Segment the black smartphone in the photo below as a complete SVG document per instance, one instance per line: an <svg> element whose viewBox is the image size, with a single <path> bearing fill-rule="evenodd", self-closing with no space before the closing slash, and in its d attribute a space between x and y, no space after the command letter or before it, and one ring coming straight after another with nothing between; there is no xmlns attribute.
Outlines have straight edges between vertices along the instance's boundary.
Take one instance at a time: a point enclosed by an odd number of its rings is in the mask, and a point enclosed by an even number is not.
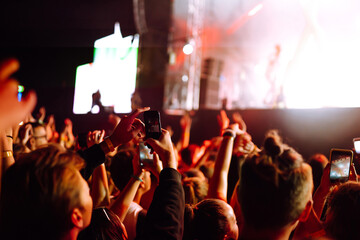
<svg viewBox="0 0 360 240"><path fill-rule="evenodd" d="M353 161L353 153L351 150L345 149L337 149L333 148L330 152L330 161L331 165L330 170L330 181L333 182L344 182L348 181L350 172L350 167Z"/></svg>
<svg viewBox="0 0 360 240"><path fill-rule="evenodd" d="M153 162L153 154L151 154L151 150L143 143L145 142L140 142L139 145L139 162L140 166L144 166L144 163L147 163L152 164Z"/></svg>
<svg viewBox="0 0 360 240"><path fill-rule="evenodd" d="M144 116L146 139L148 138L159 139L161 135L161 128L160 113L157 111L146 111L145 113L144 111Z"/></svg>

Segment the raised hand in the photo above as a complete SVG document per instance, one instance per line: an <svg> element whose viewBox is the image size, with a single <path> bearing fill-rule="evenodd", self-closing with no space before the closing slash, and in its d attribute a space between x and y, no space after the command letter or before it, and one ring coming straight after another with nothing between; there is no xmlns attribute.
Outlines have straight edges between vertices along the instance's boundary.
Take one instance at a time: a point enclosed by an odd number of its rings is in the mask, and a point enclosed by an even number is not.
<svg viewBox="0 0 360 240"><path fill-rule="evenodd" d="M144 125L140 120L135 118L141 113L147 111L151 108L147 107L146 107L144 108L138 109L131 113L130 115L123 117L119 123L114 130L111 136L110 135L110 139L112 143L115 147L121 144L124 144L128 142L140 134L144 133Z"/></svg>
<svg viewBox="0 0 360 240"><path fill-rule="evenodd" d="M94 145L94 144L98 144L103 141L104 136L105 134L105 130L94 130L96 131L89 132L87 136L86 143L87 141L87 146L90 147Z"/></svg>
<svg viewBox="0 0 360 240"><path fill-rule="evenodd" d="M158 155L154 151L153 156L153 160L152 164L145 162L144 163L144 169L148 170L149 171L159 180L159 176L161 171L162 171L163 167L163 165Z"/></svg>
<svg viewBox="0 0 360 240"><path fill-rule="evenodd" d="M185 113L180 120L180 125L183 130L187 130L190 129L192 122L192 120L189 114L190 113Z"/></svg>
<svg viewBox="0 0 360 240"><path fill-rule="evenodd" d="M0 129L5 129L19 123L24 120L27 115L31 113L35 106L36 102L36 96L35 92L31 91L25 96L22 99L20 103L17 98L18 88L18 84L15 80L10 78L12 74L16 72L19 68L19 62L15 59L9 59L0 63Z"/></svg>
<svg viewBox="0 0 360 240"><path fill-rule="evenodd" d="M161 161L162 161L164 168L172 168L177 169L177 162L176 160L174 151L173 146L169 132L164 129L162 129L162 133L159 139L160 140L157 140L150 138L146 140L146 144L147 142L154 150L159 156Z"/></svg>
<svg viewBox="0 0 360 240"><path fill-rule="evenodd" d="M247 128L247 127L244 120L243 119L240 113L238 112L236 112L232 114L233 121L238 124L239 124L239 127L241 130L246 132Z"/></svg>
<svg viewBox="0 0 360 240"><path fill-rule="evenodd" d="M229 118L228 118L226 113L225 110L221 110L219 115L217 115L218 125L219 123L220 131L221 131L229 127L230 122Z"/></svg>

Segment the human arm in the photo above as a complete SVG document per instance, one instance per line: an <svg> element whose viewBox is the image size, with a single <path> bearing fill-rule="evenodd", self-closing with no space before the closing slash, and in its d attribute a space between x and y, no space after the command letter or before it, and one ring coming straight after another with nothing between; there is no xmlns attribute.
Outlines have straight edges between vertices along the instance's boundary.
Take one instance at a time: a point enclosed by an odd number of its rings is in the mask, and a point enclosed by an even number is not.
<svg viewBox="0 0 360 240"><path fill-rule="evenodd" d="M227 199L228 177L228 173L230 165L232 155L234 140L236 135L235 131L229 129L224 132L223 138L216 160L215 164L214 173L210 180L208 193L207 198L214 198L224 200L226 203Z"/></svg>
<svg viewBox="0 0 360 240"><path fill-rule="evenodd" d="M18 84L15 80L11 78L11 75L16 72L19 68L20 64L16 59L8 59L0 62L0 130L4 130L16 124L18 124L34 109L36 102L36 96L35 92L31 91L21 99L23 100L19 102L17 97L18 91ZM1 183L3 168L2 161L0 161L0 187ZM1 192L1 186L0 188L0 194Z"/></svg>
<svg viewBox="0 0 360 240"><path fill-rule="evenodd" d="M229 127L230 122L229 118L228 118L225 110L221 110L219 115L217 115L217 118L220 129L220 136L221 136L223 131Z"/></svg>
<svg viewBox="0 0 360 240"><path fill-rule="evenodd" d="M331 186L330 177L330 164L327 164L327 165L324 170L323 173L320 184L318 188L315 192L313 196L313 202L314 200L313 208L316 215L317 215L320 219L323 208L325 200L327 195L330 190Z"/></svg>
<svg viewBox="0 0 360 240"><path fill-rule="evenodd" d="M146 216L143 230L139 236L135 239L165 239L169 240L174 239L181 240L182 238L184 217L185 201L184 193L181 182L181 174L176 170L177 164L169 133L165 130L162 130L162 134L159 140L149 139L146 141L158 154L163 164L164 168L161 172L159 178L159 184L155 191L153 199Z"/></svg>
<svg viewBox="0 0 360 240"><path fill-rule="evenodd" d="M46 112L46 111L45 107L41 107L39 110L38 117L38 119L37 119L39 123L43 124L45 120Z"/></svg>
<svg viewBox="0 0 360 240"><path fill-rule="evenodd" d="M64 130L60 133L60 144L66 148L69 149L73 146L75 142L75 138L73 134L73 127L72 122L71 120L67 118L64 122L65 124Z"/></svg>
<svg viewBox="0 0 360 240"><path fill-rule="evenodd" d="M110 203L110 194L107 175L105 166L104 162L97 167L95 169L93 173L91 192L91 196L93 200L93 204L94 208L102 207L104 206L108 206ZM97 131L90 132L87 139L87 146L90 147L94 145L94 144L98 144L102 142L105 133L104 129L103 131L95 130Z"/></svg>
<svg viewBox="0 0 360 240"><path fill-rule="evenodd" d="M112 205L110 209L116 214L117 214L121 221L123 222L125 218L130 205L133 202L137 192L140 185L141 184L143 184L145 171L141 168L139 164L139 158L138 154L135 154L132 160L133 170L133 172L129 181L122 191L120 193Z"/></svg>
<svg viewBox="0 0 360 240"><path fill-rule="evenodd" d="M239 112L236 112L232 114L232 117L235 124L236 122L239 126L239 129L245 132L247 131L247 127L246 124L241 115Z"/></svg>
<svg viewBox="0 0 360 240"><path fill-rule="evenodd" d="M12 130L13 129L9 128L8 129L0 131L0 142L1 146L0 148L2 152L2 165L3 163L2 173L4 173L15 161L13 154L13 141Z"/></svg>
<svg viewBox="0 0 360 240"><path fill-rule="evenodd" d="M0 63L0 129L6 129L16 124L18 124L34 109L36 102L36 96L35 92L31 91L25 96L22 99L20 103L17 98L18 88L18 83L13 79L11 79L11 75L18 70L20 65L18 61L14 59L8 59Z"/></svg>
<svg viewBox="0 0 360 240"><path fill-rule="evenodd" d="M115 147L128 142L144 132L144 124L140 120L136 118L139 114L150 109L151 108L146 108L138 109L133 112L128 116L123 117L119 123L114 130L110 137L99 144L96 144L89 148L83 151L77 152L86 160L86 167L80 171L82 175L86 180L90 177L94 169L105 161L105 155L110 152L114 151Z"/></svg>
<svg viewBox="0 0 360 240"><path fill-rule="evenodd" d="M192 120L189 114L190 113L185 113L180 120L181 132L180 140L179 141L176 146L177 150L180 151L183 149L187 148L189 146L190 138L190 132L191 128Z"/></svg>

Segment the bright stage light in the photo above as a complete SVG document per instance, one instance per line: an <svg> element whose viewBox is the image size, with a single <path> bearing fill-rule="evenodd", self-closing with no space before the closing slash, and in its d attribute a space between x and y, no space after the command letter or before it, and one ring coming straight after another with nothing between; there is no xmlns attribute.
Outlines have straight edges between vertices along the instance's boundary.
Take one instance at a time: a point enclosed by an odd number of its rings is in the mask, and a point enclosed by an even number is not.
<svg viewBox="0 0 360 240"><path fill-rule="evenodd" d="M263 4L261 3L257 5L252 9L248 12L248 16L253 16L257 13L263 8Z"/></svg>
<svg viewBox="0 0 360 240"><path fill-rule="evenodd" d="M189 55L193 52L194 48L193 48L192 44L188 43L184 45L183 50L184 54Z"/></svg>
<svg viewBox="0 0 360 240"><path fill-rule="evenodd" d="M185 82L189 81L188 80L188 76L187 75L183 75L182 77L182 81Z"/></svg>

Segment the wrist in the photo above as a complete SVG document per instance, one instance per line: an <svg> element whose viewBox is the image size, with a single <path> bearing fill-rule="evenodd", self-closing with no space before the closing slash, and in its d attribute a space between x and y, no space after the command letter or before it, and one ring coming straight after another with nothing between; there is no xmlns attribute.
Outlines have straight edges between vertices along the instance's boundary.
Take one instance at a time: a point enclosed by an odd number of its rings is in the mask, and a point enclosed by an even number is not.
<svg viewBox="0 0 360 240"><path fill-rule="evenodd" d="M131 177L133 179L136 181L143 182L143 181L140 176L136 175L137 174L132 174Z"/></svg>
<svg viewBox="0 0 360 240"><path fill-rule="evenodd" d="M178 164L175 157L174 153L169 152L165 155L165 159L161 161L163 162L163 168L172 168L177 169L178 165L177 167Z"/></svg>
<svg viewBox="0 0 360 240"><path fill-rule="evenodd" d="M109 152L111 152L115 151L115 146L113 140L112 141L111 137L105 137L103 143L104 141L107 146L109 150Z"/></svg>
<svg viewBox="0 0 360 240"><path fill-rule="evenodd" d="M13 157L13 151L11 150L4 150L3 153L2 157L4 158Z"/></svg>
<svg viewBox="0 0 360 240"><path fill-rule="evenodd" d="M116 136L115 138L112 134L111 136L107 137L111 142L114 147L115 148L121 144L116 138ZM105 141L105 138L104 139Z"/></svg>

